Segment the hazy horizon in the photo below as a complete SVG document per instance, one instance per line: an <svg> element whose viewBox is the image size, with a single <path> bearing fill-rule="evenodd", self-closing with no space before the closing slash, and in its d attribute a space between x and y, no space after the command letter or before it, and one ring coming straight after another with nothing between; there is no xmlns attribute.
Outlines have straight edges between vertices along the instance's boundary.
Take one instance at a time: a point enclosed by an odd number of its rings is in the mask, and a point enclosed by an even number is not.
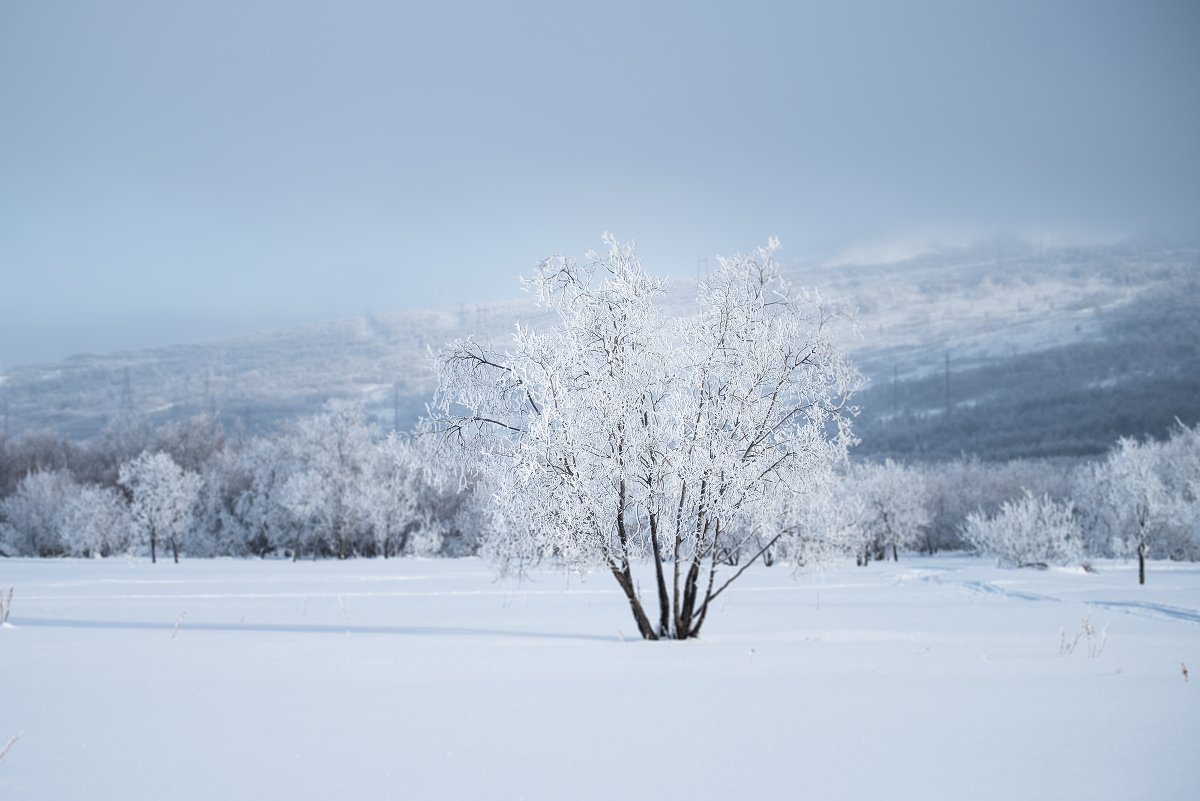
<svg viewBox="0 0 1200 801"><path fill-rule="evenodd" d="M0 366L217 337L331 318L518 298L517 277L551 252L580 255L607 230L638 243L648 266L676 276L693 274L697 260L782 238L787 259L829 259L840 253L884 253L895 243L959 243L996 234L1081 238L1146 235L1195 240L1200 201L1200 99L1193 86L1200 69L1200 6L1162 0L1143 3L759 3L735 8L703 3L609 3L591 10L540 3L419 8L373 2L164 5L150 2L5 4L0 14L0 328Z"/></svg>

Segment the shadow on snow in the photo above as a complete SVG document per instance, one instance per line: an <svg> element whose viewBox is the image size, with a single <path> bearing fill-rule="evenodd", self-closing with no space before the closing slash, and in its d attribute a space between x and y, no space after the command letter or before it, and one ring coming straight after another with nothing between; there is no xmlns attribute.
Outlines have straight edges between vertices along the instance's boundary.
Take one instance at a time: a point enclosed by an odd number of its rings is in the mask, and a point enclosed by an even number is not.
<svg viewBox="0 0 1200 801"><path fill-rule="evenodd" d="M51 618L20 618L11 621L15 628L73 628L82 629L148 631L194 631L293 634L353 634L434 637L450 637L455 636L577 640L607 642L621 642L621 637L570 633L522 631L444 626L418 626L254 623L168 622L95 620Z"/></svg>

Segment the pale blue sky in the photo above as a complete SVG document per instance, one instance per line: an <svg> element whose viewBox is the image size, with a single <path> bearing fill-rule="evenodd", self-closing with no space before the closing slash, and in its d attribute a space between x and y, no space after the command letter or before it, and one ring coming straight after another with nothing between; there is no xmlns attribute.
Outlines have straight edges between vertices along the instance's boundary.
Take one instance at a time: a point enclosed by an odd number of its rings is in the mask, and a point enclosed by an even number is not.
<svg viewBox="0 0 1200 801"><path fill-rule="evenodd" d="M820 257L859 242L954 231L1160 233L1194 239L1200 208L1200 4L1185 1L1087 2L590 3L210 2L0 2L0 365L213 336L305 320L515 297L517 277L549 252L581 253L607 230L638 241L646 262L666 274L694 275L696 257L749 248L777 234L790 258Z"/></svg>

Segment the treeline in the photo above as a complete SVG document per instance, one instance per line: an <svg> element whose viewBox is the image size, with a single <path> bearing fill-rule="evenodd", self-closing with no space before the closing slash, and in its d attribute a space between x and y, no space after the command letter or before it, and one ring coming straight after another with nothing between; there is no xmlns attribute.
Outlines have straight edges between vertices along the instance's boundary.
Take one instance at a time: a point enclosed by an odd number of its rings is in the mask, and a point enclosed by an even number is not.
<svg viewBox="0 0 1200 801"><path fill-rule="evenodd" d="M354 405L332 404L321 413L296 419L270 436L227 432L216 418L205 416L153 430L128 421L83 444L45 433L0 442L0 556L101 557L121 555L319 558L467 555L478 551L490 520L489 499L478 496L467 479L436 467L431 450L406 437L386 436ZM1177 424L1164 440L1121 439L1100 459L1018 459L1000 462L963 457L935 462L855 461L839 473L831 486L792 505L786 525L803 526L808 532L800 551L767 556L802 563L824 546L852 556L862 565L907 551L977 550L1012 565L1083 561L1090 556L1200 560L1200 428ZM734 563L748 554L729 552L724 557Z"/></svg>
<svg viewBox="0 0 1200 801"><path fill-rule="evenodd" d="M968 548L997 557L1000 562L1013 566L1081 563L1089 557L1150 558L1194 561L1200 559L1200 428L1177 424L1165 440L1122 439L1101 459L1074 462L1014 460L1002 464L971 459L909 467L892 461L865 464L849 472L843 494L861 498L851 523L860 526L863 548L860 563L897 554L899 549L920 548L930 552L943 548Z"/></svg>
<svg viewBox="0 0 1200 801"><path fill-rule="evenodd" d="M361 557L412 555L458 555L475 552L484 515L469 486L439 472L411 439L385 436L352 404L332 404L320 413L295 419L272 435L229 434L217 418L205 415L152 430L137 420L128 420L81 444L47 433L0 441L0 554L7 556L110 556L122 554L209 556Z"/></svg>

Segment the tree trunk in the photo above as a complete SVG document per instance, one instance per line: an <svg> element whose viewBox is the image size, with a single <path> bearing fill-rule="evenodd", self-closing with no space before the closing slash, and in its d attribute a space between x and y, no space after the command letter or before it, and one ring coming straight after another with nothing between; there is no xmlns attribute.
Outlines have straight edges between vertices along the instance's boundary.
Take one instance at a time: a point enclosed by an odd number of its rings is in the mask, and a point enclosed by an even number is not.
<svg viewBox="0 0 1200 801"><path fill-rule="evenodd" d="M156 549L157 539L156 534L152 531L150 539L152 560L152 563L156 563Z"/></svg>
<svg viewBox="0 0 1200 801"><path fill-rule="evenodd" d="M661 550L657 528L657 516L651 515L650 522L651 540L654 556L659 605L660 609L659 632L659 637L668 637L670 629L670 601L664 574Z"/></svg>
<svg viewBox="0 0 1200 801"><path fill-rule="evenodd" d="M640 634L645 640L655 640L659 638L646 614L634 587L632 577L628 569L622 570L615 568L611 568L612 573L624 592L628 600Z"/></svg>
<svg viewBox="0 0 1200 801"><path fill-rule="evenodd" d="M1145 556L1146 548L1145 543L1139 543L1137 551L1138 552L1139 570L1139 585L1145 585Z"/></svg>
<svg viewBox="0 0 1200 801"><path fill-rule="evenodd" d="M697 561L693 560L685 577L683 597L681 607L676 612L675 639L687 639L691 634L693 612L694 614L696 596L698 591L699 565Z"/></svg>
<svg viewBox="0 0 1200 801"><path fill-rule="evenodd" d="M176 537L172 536L171 539L171 543L174 563L178 565L179 561L178 543Z"/></svg>
<svg viewBox="0 0 1200 801"><path fill-rule="evenodd" d="M898 562L898 552L897 545L893 543L892 548L893 561Z"/></svg>
<svg viewBox="0 0 1200 801"><path fill-rule="evenodd" d="M347 540L341 523L334 525L334 538L336 545L336 558L339 560L345 560L348 556Z"/></svg>

